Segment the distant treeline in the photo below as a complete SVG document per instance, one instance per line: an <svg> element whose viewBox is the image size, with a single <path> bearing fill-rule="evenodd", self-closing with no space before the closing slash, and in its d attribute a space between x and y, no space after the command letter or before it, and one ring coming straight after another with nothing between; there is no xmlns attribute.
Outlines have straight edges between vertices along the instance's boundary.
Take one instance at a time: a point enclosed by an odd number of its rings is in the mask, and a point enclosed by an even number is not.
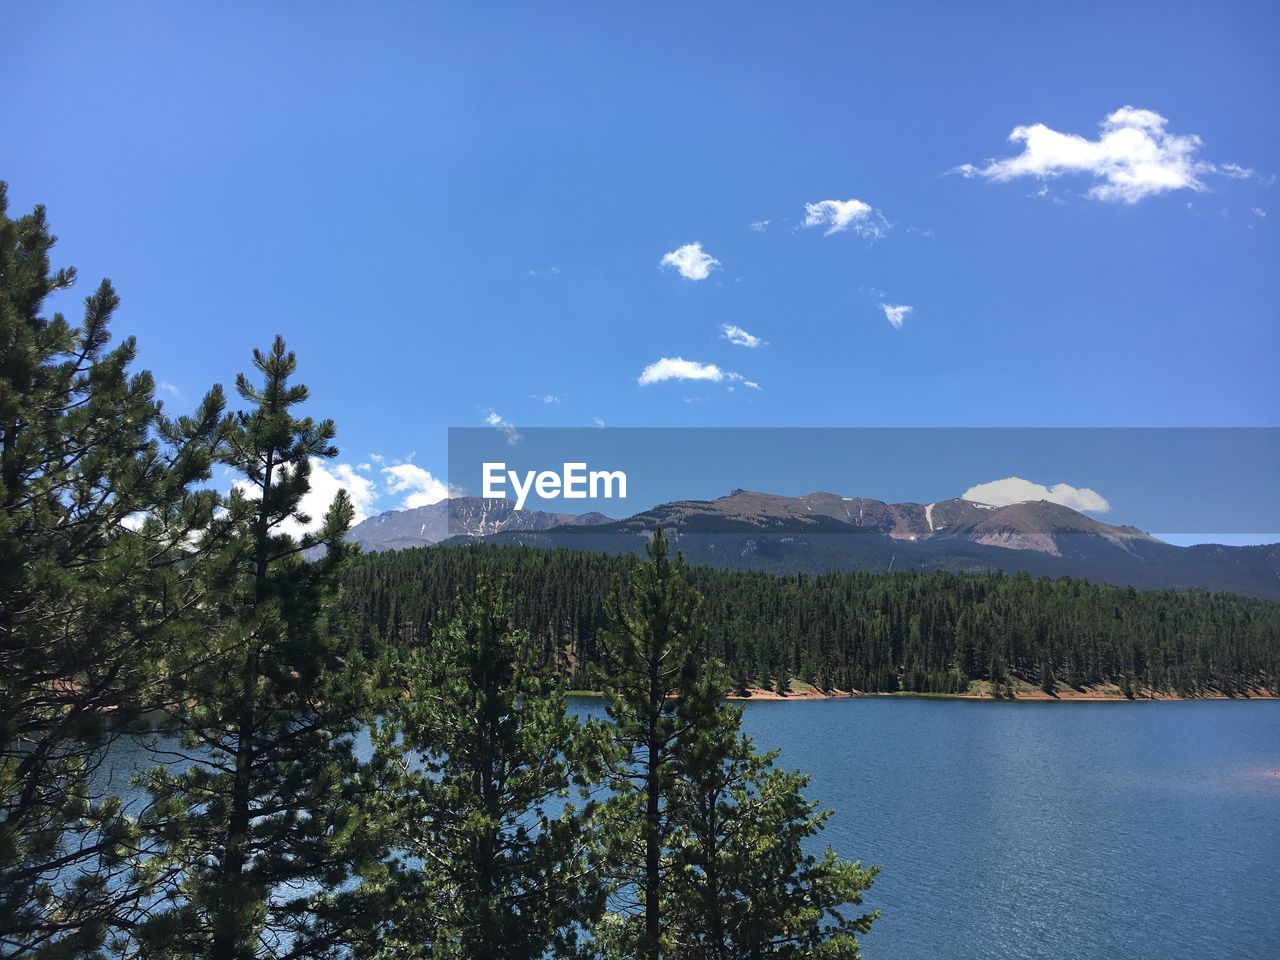
<svg viewBox="0 0 1280 960"><path fill-rule="evenodd" d="M1232 695L1273 684L1280 671L1280 604L1231 594L1199 591L1140 591L1067 579L1052 580L1000 573L848 573L786 576L691 567L688 580L704 597L707 652L726 663L737 685L777 686L798 678L828 690L961 692L975 679L1006 687L1014 676L1033 683L1116 684L1189 695L1213 688ZM353 628L372 643L383 637L428 645L441 612L473 587L479 572L510 577L517 590L517 620L531 630L547 662L568 673L572 686L591 687L598 658L597 636L606 622L605 601L616 578L628 576L636 558L579 551L477 545L430 548L363 556L348 568L345 592Z"/></svg>

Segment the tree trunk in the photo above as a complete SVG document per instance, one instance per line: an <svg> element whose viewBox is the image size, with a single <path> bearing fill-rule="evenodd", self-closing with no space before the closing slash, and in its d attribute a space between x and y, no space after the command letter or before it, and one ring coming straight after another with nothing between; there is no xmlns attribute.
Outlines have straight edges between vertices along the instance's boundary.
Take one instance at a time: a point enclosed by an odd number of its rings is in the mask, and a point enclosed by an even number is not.
<svg viewBox="0 0 1280 960"><path fill-rule="evenodd" d="M660 686L660 661L650 659L650 711L648 721L645 842L646 846L645 879L645 937L644 952L648 960L659 960L661 932L660 901L661 880L660 875L660 788L659 775L660 749L658 724L663 704Z"/></svg>
<svg viewBox="0 0 1280 960"><path fill-rule="evenodd" d="M244 905L241 889L251 817L250 813L252 784L253 748L256 732L253 693L258 677L258 659L256 646L247 652L241 678L242 687L236 727L237 746L230 812L221 872L222 893L213 920L213 937L210 953L211 960L236 960L239 950L241 915ZM265 598L268 567L268 504L274 466L274 450L268 456L264 475L255 540L254 600L257 607Z"/></svg>

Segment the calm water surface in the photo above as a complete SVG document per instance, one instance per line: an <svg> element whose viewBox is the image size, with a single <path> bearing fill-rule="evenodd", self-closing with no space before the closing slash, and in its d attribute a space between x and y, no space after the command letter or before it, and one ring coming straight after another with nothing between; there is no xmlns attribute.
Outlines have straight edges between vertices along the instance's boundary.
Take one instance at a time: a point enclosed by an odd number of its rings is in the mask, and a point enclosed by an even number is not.
<svg viewBox="0 0 1280 960"><path fill-rule="evenodd" d="M863 943L868 960L963 960L985 958L1221 960L1280 957L1280 712L1280 701L1128 703L1022 703L891 698L750 703L743 724L760 747L782 749L780 764L812 773L809 795L835 811L822 838L844 856L883 866L866 902L883 913ZM137 745L116 744L112 765L119 780L150 763ZM603 716L599 700L573 703L580 714Z"/></svg>
<svg viewBox="0 0 1280 960"><path fill-rule="evenodd" d="M743 724L759 746L782 749L781 764L811 772L810 796L835 810L824 837L840 854L884 867L866 901L883 914L863 943L868 960L996 958L1280 958L1280 722L1280 702L1020 703L892 698L750 703Z"/></svg>

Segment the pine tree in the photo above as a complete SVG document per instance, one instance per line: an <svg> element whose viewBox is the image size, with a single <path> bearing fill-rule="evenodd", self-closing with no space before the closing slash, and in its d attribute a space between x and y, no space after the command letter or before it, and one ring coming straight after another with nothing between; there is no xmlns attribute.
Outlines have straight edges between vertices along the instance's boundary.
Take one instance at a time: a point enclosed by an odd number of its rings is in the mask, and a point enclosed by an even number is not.
<svg viewBox="0 0 1280 960"><path fill-rule="evenodd" d="M166 648L180 639L202 597L188 538L209 524L217 498L194 488L207 479L222 423L222 394L211 392L193 417L168 419L155 399L151 374L130 372L136 352L131 337L111 348L109 324L120 300L106 279L85 299L83 321L74 328L59 314L43 315L45 299L74 285L74 269L51 270L49 253L54 244L42 208L15 220L8 217L5 185L0 182L0 953L19 956L39 945L67 953L91 950L130 908L134 891L128 880L135 836L119 799L105 794L96 775L104 740L148 707Z"/></svg>
<svg viewBox="0 0 1280 960"><path fill-rule="evenodd" d="M711 662L682 698L671 804L671 873L663 896L671 956L693 960L726 960L730 958L803 957L858 958L858 934L866 934L879 912L847 917L843 908L858 906L878 870L839 859L829 847L820 858L805 851L805 842L820 831L827 816L802 796L809 777L772 768L777 752L760 754L740 731L741 707L726 704L727 675L719 664Z"/></svg>
<svg viewBox="0 0 1280 960"><path fill-rule="evenodd" d="M586 789L597 752L598 726L584 726L568 712L563 687L542 668L528 631L511 629L512 604L507 586L481 577L473 593L462 596L458 613L427 648L405 658L403 694L390 701L375 739L397 863L388 883L395 893L366 955L467 960L524 960L569 954L579 931L600 912L603 889L587 858L586 818L591 812L562 804L572 791Z"/></svg>
<svg viewBox="0 0 1280 960"><path fill-rule="evenodd" d="M1047 659L1042 663L1041 676L1041 690L1052 697L1056 697L1056 683L1053 669L1050 661Z"/></svg>
<svg viewBox="0 0 1280 960"><path fill-rule="evenodd" d="M695 684L703 658L703 635L697 613L702 598L685 584L683 556L669 557L667 540L659 527L647 547L647 559L634 567L627 592L617 584L606 606L609 626L601 635L602 675L613 735L619 751L609 782L615 792L606 809L606 840L621 906L621 922L600 927L601 937L626 954L657 960L663 949L662 906L665 874L663 854L671 828L668 807L679 724L676 695Z"/></svg>
<svg viewBox="0 0 1280 960"><path fill-rule="evenodd" d="M364 838L350 792L355 772L352 744L362 693L354 679L360 665L339 624L329 623L340 568L350 548L342 540L352 516L351 502L340 490L316 534L293 535L312 520L300 510L309 485L312 458L334 457L334 423L295 417L292 409L308 398L306 387L289 383L297 362L278 337L270 351L253 353L262 386L240 374L236 389L252 409L237 414L219 458L241 474L207 539L218 548L205 573L211 599L201 609L207 620L202 638L167 655L175 671L171 725L181 744L160 755L167 763L144 778L155 802L142 822L150 840L161 848L143 874L158 905L133 935L147 956L199 955L224 960L264 955L323 956L341 941L347 925L340 904L356 843ZM303 555L318 547L325 556L312 562Z"/></svg>

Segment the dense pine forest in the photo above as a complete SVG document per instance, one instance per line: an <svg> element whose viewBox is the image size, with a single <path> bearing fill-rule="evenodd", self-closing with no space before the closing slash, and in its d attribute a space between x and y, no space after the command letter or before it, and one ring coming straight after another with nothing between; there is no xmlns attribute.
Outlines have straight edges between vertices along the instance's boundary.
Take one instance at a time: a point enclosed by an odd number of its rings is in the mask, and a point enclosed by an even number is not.
<svg viewBox="0 0 1280 960"><path fill-rule="evenodd" d="M1184 696L1217 690L1231 696L1274 687L1280 672L1280 604L1231 594L1196 591L1147 591L999 573L852 573L786 576L691 567L689 581L705 598L707 653L728 665L737 686L777 686L797 677L824 690L964 692L972 680L988 680L1005 689L1013 677L1038 685L1115 683L1128 690L1145 688ZM616 579L628 575L635 558L578 551L477 545L428 548L363 556L348 568L345 594L354 631L372 645L389 636L413 645L429 643L436 620L454 596L469 589L481 573L509 577L519 588L518 615L539 643L545 661L567 672L574 687L593 688L593 668L600 660L597 638L607 619L605 602Z"/></svg>

